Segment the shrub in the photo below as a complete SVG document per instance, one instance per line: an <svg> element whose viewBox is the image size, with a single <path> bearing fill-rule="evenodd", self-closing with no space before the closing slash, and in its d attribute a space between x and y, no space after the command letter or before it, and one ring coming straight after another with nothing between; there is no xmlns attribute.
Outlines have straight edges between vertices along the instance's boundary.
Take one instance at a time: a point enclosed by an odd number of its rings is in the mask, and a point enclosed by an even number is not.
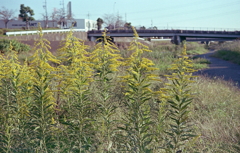
<svg viewBox="0 0 240 153"><path fill-rule="evenodd" d="M13 40L1 39L0 42L0 49L1 53L4 53L9 51L10 43L10 41L13 48L11 49L19 53L22 52L26 52L30 50L30 46L22 43L15 40Z"/></svg>

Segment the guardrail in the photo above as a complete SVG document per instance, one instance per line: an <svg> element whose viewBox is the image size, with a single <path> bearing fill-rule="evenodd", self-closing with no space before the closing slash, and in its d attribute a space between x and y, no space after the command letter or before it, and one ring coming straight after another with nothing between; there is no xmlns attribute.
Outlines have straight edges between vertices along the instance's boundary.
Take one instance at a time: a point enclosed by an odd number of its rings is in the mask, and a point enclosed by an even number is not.
<svg viewBox="0 0 240 153"><path fill-rule="evenodd" d="M19 35L25 35L32 34L30 35L36 34L39 32L37 31L17 31L15 32L6 32L6 34L7 36L14 35L14 36ZM59 30L42 30L43 33L59 33L68 32L72 29L63 29ZM84 29L73 29L74 32L86 32L86 30Z"/></svg>

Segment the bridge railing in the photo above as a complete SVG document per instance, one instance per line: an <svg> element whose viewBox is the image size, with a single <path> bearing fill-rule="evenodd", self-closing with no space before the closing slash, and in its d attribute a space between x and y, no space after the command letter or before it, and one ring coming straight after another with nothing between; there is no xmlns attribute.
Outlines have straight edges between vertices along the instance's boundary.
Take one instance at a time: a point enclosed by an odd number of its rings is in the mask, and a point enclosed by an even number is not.
<svg viewBox="0 0 240 153"><path fill-rule="evenodd" d="M201 31L240 31L240 29L238 28L222 28L206 27L158 27L159 30L178 30L176 29L186 30Z"/></svg>
<svg viewBox="0 0 240 153"><path fill-rule="evenodd" d="M239 35L240 33L240 31L215 31L199 30L183 30L179 29L171 30L152 30L146 29L148 30L137 30L138 33L188 33L205 34L234 34ZM113 33L133 33L133 30L109 30L106 32ZM88 31L88 34L100 33L104 31L101 30L91 30L93 31Z"/></svg>
<svg viewBox="0 0 240 153"><path fill-rule="evenodd" d="M6 34L7 36L14 35L14 36L19 35L31 35L36 34L39 32L37 31L16 31L14 32L6 32ZM61 29L59 30L42 30L43 33L48 33L46 34L51 33L59 33L68 32L72 29ZM86 32L86 30L84 29L73 29L74 32Z"/></svg>

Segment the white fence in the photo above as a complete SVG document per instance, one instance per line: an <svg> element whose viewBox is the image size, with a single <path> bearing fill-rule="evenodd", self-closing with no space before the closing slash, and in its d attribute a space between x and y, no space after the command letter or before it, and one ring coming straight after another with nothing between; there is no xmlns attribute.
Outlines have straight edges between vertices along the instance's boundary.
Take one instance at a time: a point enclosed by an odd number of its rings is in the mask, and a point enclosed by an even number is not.
<svg viewBox="0 0 240 153"><path fill-rule="evenodd" d="M39 32L37 31L17 31L15 32L6 32L6 34L7 36L14 35L14 36L19 35L31 35L36 34ZM59 33L68 32L72 29L63 29L59 30L42 30L43 33ZM73 29L73 32L86 32L86 30L84 29Z"/></svg>

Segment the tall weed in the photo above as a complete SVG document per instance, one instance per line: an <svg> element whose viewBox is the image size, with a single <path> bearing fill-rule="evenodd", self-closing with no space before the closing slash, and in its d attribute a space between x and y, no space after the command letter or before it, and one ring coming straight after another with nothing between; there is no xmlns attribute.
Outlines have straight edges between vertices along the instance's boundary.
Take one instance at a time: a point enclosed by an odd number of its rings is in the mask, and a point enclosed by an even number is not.
<svg viewBox="0 0 240 153"><path fill-rule="evenodd" d="M166 150L169 152L180 152L185 151L185 148L188 140L197 136L194 133L193 129L189 124L189 109L193 99L191 95L191 79L193 78L192 74L194 71L192 68L192 61L188 59L188 57L186 51L186 46L184 43L184 47L180 58L177 59L174 64L172 64L171 68L174 72L170 75L167 75L167 79L171 82L167 84L166 91L166 98L167 104L169 111L169 117L170 121L169 128L166 132L167 132L168 137L166 137Z"/></svg>
<svg viewBox="0 0 240 153"><path fill-rule="evenodd" d="M128 51L120 53L118 49L104 32L101 41L97 43L93 50L89 50L83 41L73 36L73 31L69 32L56 57L49 52L49 42L43 38L40 27L39 32L39 38L35 44L34 53L30 60L20 63L15 51L9 50L9 54L0 56L0 112L0 144L1 152L165 152L184 152L205 151L212 152L221 150L237 152L239 147L238 124L239 118L237 117L238 99L232 93L239 92L220 85L225 90L221 90L208 79L192 82L192 64L186 53L186 48L181 52L178 46L167 44L169 48L165 46L158 50L156 45L150 52L149 47L137 41L138 36L135 30L135 38L131 43ZM195 136L195 131L202 134L199 138ZM193 97L192 92L199 93ZM211 99L212 93L217 94ZM191 126L192 120L196 125ZM203 81L210 81L209 85ZM170 83L165 86L164 82ZM215 90L222 94L215 93ZM165 74L169 74L166 79ZM159 91L159 87L164 89ZM212 130L214 126L216 131Z"/></svg>
<svg viewBox="0 0 240 153"><path fill-rule="evenodd" d="M126 150L137 153L152 152L153 149L149 147L152 140L153 133L150 133L150 129L153 124L151 118L150 107L148 101L153 96L153 92L150 87L151 83L157 80L157 76L153 74L153 71L157 69L153 67L154 65L152 61L148 59L143 57L143 52L150 52L149 48L136 40L139 38L134 27L133 29L135 38L130 44L129 51L133 52L128 60L127 58L126 64L127 68L126 75L122 77L124 82L126 82L125 89L125 95L126 99L124 103L127 110L126 112L126 117L124 120L124 127L119 128L126 132L126 135L123 137L128 141L125 144Z"/></svg>
<svg viewBox="0 0 240 153"><path fill-rule="evenodd" d="M118 49L111 40L109 36L107 36L105 31L102 36L102 38L98 39L99 43L96 45L94 51L93 49L91 60L93 64L93 69L95 70L94 79L99 89L94 91L98 98L96 101L99 113L99 117L96 118L96 122L95 129L99 131L96 133L97 143L97 152L111 152L116 149L115 139L116 135L115 130L116 132L116 120L112 117L116 114L117 103L113 99L113 76L118 69L118 67L123 63L121 62L122 58Z"/></svg>

